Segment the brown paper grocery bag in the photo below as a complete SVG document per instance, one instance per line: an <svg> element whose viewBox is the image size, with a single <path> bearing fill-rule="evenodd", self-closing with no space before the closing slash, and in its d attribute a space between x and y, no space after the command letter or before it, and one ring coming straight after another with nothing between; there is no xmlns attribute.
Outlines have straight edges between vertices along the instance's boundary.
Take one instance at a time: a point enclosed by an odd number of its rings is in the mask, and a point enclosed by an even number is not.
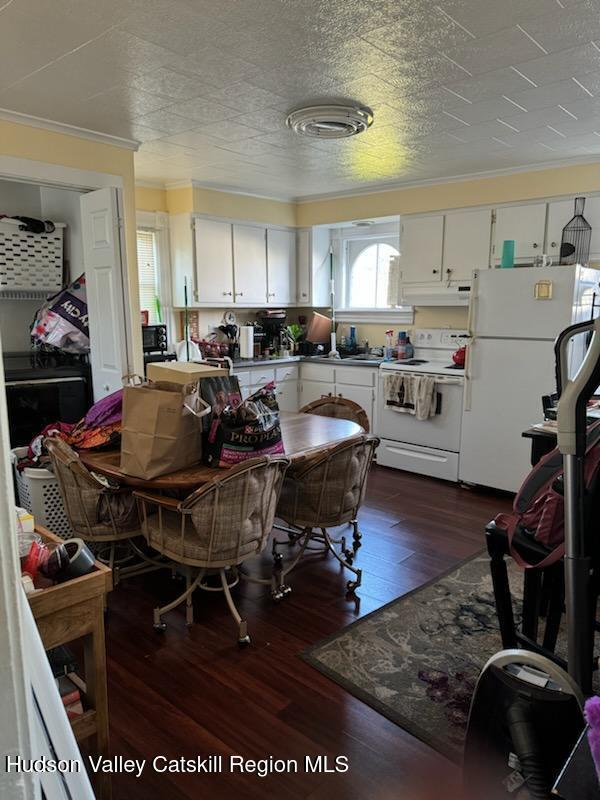
<svg viewBox="0 0 600 800"><path fill-rule="evenodd" d="M123 400L121 456L120 468L125 474L145 479L151 479L190 466L201 459L202 426L201 418L212 410L199 396L198 383L184 385L165 382L157 382L123 387Z"/></svg>

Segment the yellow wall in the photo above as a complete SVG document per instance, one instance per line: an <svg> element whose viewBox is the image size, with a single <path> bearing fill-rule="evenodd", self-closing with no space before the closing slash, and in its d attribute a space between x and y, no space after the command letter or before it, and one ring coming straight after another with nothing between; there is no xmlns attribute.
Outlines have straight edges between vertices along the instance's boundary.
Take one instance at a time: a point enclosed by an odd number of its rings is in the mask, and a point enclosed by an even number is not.
<svg viewBox="0 0 600 800"><path fill-rule="evenodd" d="M514 202L571 194L600 191L600 163L594 163L500 175L482 178L410 187L374 193L303 202L297 205L297 225L301 227L363 218L367 216L371 218L396 214L422 213L446 209Z"/></svg>
<svg viewBox="0 0 600 800"><path fill-rule="evenodd" d="M135 186L135 198L136 210L151 212L168 212L167 201L167 193L165 189L147 187Z"/></svg>
<svg viewBox="0 0 600 800"><path fill-rule="evenodd" d="M250 196L217 191L194 186L193 193L193 209L196 213L200 213L252 221L291 226L296 226L296 204L292 202L285 202Z"/></svg>
<svg viewBox="0 0 600 800"><path fill-rule="evenodd" d="M133 151L128 149L26 125L0 120L0 154L7 156L33 160L78 169L110 174L123 178L123 193L126 251L131 318L133 323L132 336L133 368L137 373L143 369L140 326L135 324L139 317L139 294L136 251L135 216L136 211Z"/></svg>

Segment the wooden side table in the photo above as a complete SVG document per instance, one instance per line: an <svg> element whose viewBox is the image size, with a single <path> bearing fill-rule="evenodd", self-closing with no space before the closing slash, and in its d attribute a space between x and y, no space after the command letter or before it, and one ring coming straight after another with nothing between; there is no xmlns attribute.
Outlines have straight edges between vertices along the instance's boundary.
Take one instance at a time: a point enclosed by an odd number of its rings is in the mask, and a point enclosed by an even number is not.
<svg viewBox="0 0 600 800"><path fill-rule="evenodd" d="M44 647L49 650L80 638L84 639L84 662L85 678L84 697L86 708L82 716L71 721L75 737L78 742L93 736L96 740L97 755L109 757L109 727L107 693L104 623L105 596L112 588L112 571L96 560L94 571L82 577L34 591L28 598ZM110 774L97 773L95 787L99 800L111 800ZM36 526L36 532L45 540L59 543L64 541L41 526Z"/></svg>

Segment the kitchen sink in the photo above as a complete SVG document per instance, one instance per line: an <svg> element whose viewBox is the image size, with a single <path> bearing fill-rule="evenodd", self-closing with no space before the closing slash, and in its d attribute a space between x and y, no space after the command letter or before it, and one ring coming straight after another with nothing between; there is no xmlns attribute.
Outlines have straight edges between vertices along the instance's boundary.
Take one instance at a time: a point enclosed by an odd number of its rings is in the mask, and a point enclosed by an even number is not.
<svg viewBox="0 0 600 800"><path fill-rule="evenodd" d="M366 361L376 361L378 362L383 360L383 357L372 354L368 354L345 354L341 356L341 360Z"/></svg>

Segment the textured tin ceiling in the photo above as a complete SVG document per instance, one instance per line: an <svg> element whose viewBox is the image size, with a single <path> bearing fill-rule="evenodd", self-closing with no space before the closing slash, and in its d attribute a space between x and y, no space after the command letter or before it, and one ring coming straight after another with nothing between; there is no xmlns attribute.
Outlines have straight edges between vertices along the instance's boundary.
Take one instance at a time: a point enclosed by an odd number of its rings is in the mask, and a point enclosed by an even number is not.
<svg viewBox="0 0 600 800"><path fill-rule="evenodd" d="M143 142L136 159L137 178L164 183L193 179L205 185L283 197L298 197L549 162L600 155L600 0L439 0L438 4L417 0L60 0L50 3L29 0L0 0L0 107ZM286 113L299 104L350 98L373 107L376 121L369 131L351 140L320 141L299 138L284 127Z"/></svg>

